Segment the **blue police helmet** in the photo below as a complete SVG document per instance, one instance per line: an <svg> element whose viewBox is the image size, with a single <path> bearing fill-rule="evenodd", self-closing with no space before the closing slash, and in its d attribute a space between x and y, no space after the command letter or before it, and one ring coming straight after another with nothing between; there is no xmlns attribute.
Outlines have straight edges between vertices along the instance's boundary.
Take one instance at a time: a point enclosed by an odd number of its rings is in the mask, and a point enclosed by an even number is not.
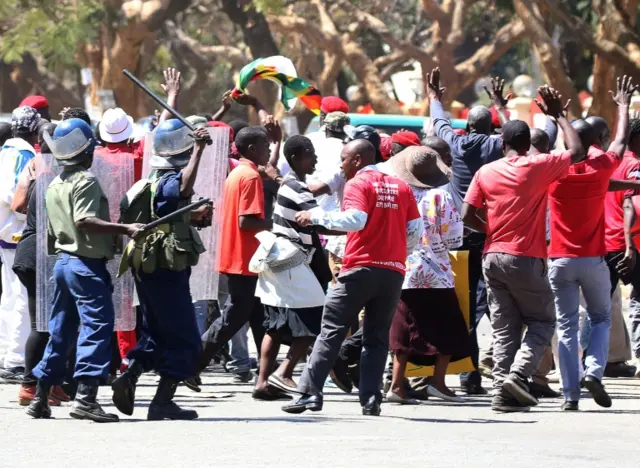
<svg viewBox="0 0 640 468"><path fill-rule="evenodd" d="M195 140L189 128L177 119L169 119L159 124L153 132L153 145L152 156L150 162L151 167L155 169L162 169L181 168L187 165L192 153L195 144Z"/></svg>
<svg viewBox="0 0 640 468"><path fill-rule="evenodd" d="M77 118L71 118L60 122L55 129L51 137L45 132L43 137L57 161L58 165L65 166L75 165L83 162L92 156L96 145L96 140L90 126L82 120Z"/></svg>

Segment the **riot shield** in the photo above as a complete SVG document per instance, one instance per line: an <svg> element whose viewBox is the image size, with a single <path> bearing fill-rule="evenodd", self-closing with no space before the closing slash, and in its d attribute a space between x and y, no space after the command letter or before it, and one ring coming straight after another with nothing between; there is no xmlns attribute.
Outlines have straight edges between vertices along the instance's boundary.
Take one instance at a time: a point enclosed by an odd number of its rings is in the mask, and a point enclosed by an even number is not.
<svg viewBox="0 0 640 468"><path fill-rule="evenodd" d="M36 183L35 190L32 196L36 196L36 250L36 329L41 332L47 332L50 314L51 300L53 296L53 269L56 259L55 253L48 250L48 220L46 212L45 199L46 191L50 183L62 170L56 166L55 160L52 154L37 154L35 158L35 169Z"/></svg>
<svg viewBox="0 0 640 468"><path fill-rule="evenodd" d="M200 257L197 266L193 268L190 283L192 297L194 301L203 300L218 300L218 284L219 274L217 270L218 242L220 236L223 206L223 187L228 171L229 137L229 130L222 128L208 128L213 143L205 147L200 163L194 188L195 192L194 201L201 197L213 199L214 207L212 226L198 231L206 251Z"/></svg>
<svg viewBox="0 0 640 468"><path fill-rule="evenodd" d="M220 235L223 191L223 187L228 171L229 137L229 130L222 128L208 128L213 143L206 147L202 156L194 189L196 193L192 200L196 202L198 198L209 198L214 201L214 213L211 227L200 229L199 234L206 251L201 255L197 266L192 269L190 284L191 293L193 301L206 300L217 300L219 274L217 270L218 240ZM152 153L152 133L148 133L145 142L143 168L143 177L148 177L152 171L150 164Z"/></svg>
<svg viewBox="0 0 640 468"><path fill-rule="evenodd" d="M97 148L94 153L94 159L90 171L96 176L109 203L110 218L112 222L117 222L120 216L120 201L134 183L134 156L129 153L108 153L102 148ZM115 328L119 331L127 331L135 329L136 323L136 317L133 298L134 286L133 278L130 273L122 275L119 279L117 275L122 255L128 239L119 236L116 241L116 253L115 258L109 261L107 266L113 282L113 300L115 312Z"/></svg>

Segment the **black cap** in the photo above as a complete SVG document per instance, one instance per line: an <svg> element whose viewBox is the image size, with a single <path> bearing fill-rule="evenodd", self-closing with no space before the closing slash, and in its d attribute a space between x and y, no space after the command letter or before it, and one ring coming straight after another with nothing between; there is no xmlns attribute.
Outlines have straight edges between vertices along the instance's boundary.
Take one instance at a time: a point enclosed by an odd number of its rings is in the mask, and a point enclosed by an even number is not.
<svg viewBox="0 0 640 468"><path fill-rule="evenodd" d="M518 151L526 151L530 148L531 140L530 128L526 122L519 120L511 120L504 125L502 129L502 138L505 144Z"/></svg>

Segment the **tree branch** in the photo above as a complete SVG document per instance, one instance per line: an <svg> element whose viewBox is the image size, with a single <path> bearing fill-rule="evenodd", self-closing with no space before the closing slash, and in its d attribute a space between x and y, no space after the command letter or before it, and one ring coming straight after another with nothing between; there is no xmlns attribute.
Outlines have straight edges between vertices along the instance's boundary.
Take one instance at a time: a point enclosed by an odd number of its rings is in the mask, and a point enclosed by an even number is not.
<svg viewBox="0 0 640 468"><path fill-rule="evenodd" d="M603 38L598 38L591 32L592 28L579 18L573 15L565 7L555 0L540 0L547 6L554 16L561 20L567 30L575 37L589 48L602 57L609 63L618 63L640 74L640 63L637 63L631 59L624 48L616 43Z"/></svg>
<svg viewBox="0 0 640 468"><path fill-rule="evenodd" d="M435 0L422 0L422 7L425 13L426 17L436 22L439 22L447 19L447 14L439 5Z"/></svg>
<svg viewBox="0 0 640 468"><path fill-rule="evenodd" d="M420 62L425 69L430 69L435 66L432 56L426 53L425 50L410 42L397 39L388 29L384 22L370 14L356 8L347 0L339 0L337 4L357 18L357 20L363 23L370 29L388 43L392 47L400 51L406 55Z"/></svg>
<svg viewBox="0 0 640 468"><path fill-rule="evenodd" d="M463 43L465 37L464 30L464 25L465 13L469 0L456 0L453 11L451 25L451 31L447 37L447 41L451 46L456 47Z"/></svg>
<svg viewBox="0 0 640 468"><path fill-rule="evenodd" d="M493 64L512 47L524 37L525 33L525 28L523 22L519 19L517 19L502 27L496 34L492 43L485 45L476 51L474 55L468 59L456 65L455 70L462 79L462 90L471 84L480 76L486 75L490 70Z"/></svg>

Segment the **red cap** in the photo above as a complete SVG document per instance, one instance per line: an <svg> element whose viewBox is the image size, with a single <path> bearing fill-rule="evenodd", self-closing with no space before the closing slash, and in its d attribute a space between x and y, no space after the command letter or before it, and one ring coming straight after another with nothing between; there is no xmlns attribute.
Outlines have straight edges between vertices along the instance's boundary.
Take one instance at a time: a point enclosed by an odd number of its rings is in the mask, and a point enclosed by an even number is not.
<svg viewBox="0 0 640 468"><path fill-rule="evenodd" d="M232 127L227 124L223 122L217 121L208 121L206 125L207 127L218 128L225 128L229 129L230 133L230 141L233 142L235 138L234 131Z"/></svg>
<svg viewBox="0 0 640 468"><path fill-rule="evenodd" d="M380 150L381 155L384 160L388 160L389 159L391 155L392 145L392 138L390 137L381 137Z"/></svg>
<svg viewBox="0 0 640 468"><path fill-rule="evenodd" d="M498 114L494 107L491 107L490 110L492 117L492 123L494 127L498 128L502 127ZM509 110L506 110L507 117L511 117L509 116L511 115Z"/></svg>
<svg viewBox="0 0 640 468"><path fill-rule="evenodd" d="M420 146L421 144L420 140L417 134L413 132L409 131L399 131L392 135L391 139L393 143L397 143L405 147L414 146Z"/></svg>
<svg viewBox="0 0 640 468"><path fill-rule="evenodd" d="M349 107L347 103L338 97L334 96L327 96L322 98L321 105L321 111L327 114L334 112L338 112L349 113Z"/></svg>
<svg viewBox="0 0 640 468"><path fill-rule="evenodd" d="M36 95L32 95L27 97L21 102L19 107L26 106L31 107L35 109L41 109L45 108L49 106L47 99L43 96Z"/></svg>

